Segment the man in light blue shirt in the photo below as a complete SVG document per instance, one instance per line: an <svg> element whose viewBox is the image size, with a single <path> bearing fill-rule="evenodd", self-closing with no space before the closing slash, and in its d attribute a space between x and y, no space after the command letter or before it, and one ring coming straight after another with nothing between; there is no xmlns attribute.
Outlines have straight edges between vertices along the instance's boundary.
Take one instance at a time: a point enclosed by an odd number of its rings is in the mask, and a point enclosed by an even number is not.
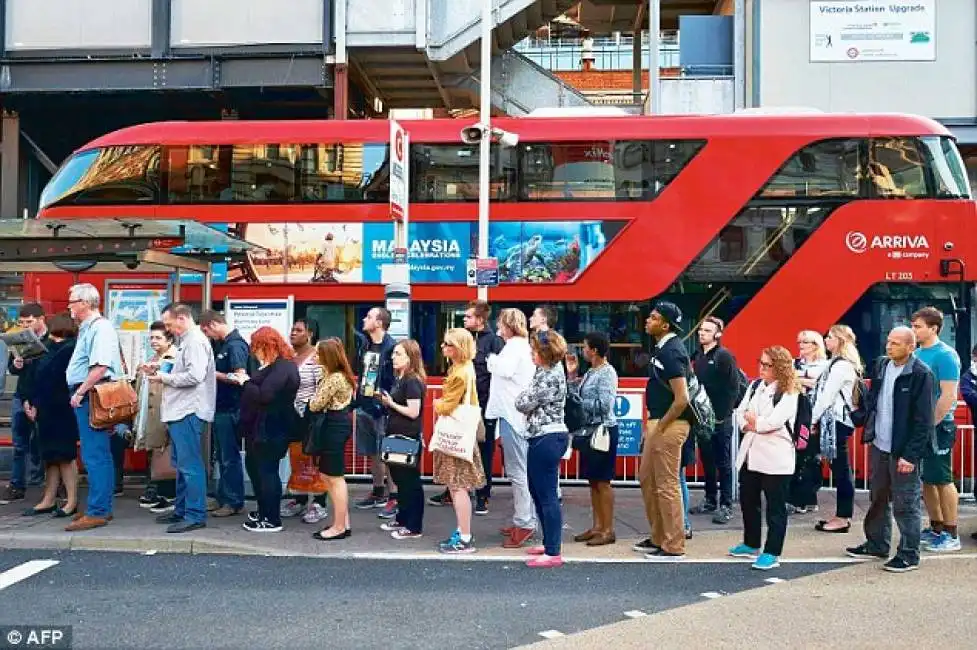
<svg viewBox="0 0 977 650"><path fill-rule="evenodd" d="M64 529L70 532L88 530L106 525L113 517L114 466L111 445L112 429L98 430L90 427L90 392L95 385L120 378L123 374L120 343L117 333L109 320L103 317L98 310L100 299L99 291L90 283L71 286L68 305L72 318L79 323L79 332L76 344L66 372L67 383L72 395L70 400L78 425L82 459L88 474L89 489L86 513L80 514Z"/></svg>
<svg viewBox="0 0 977 650"><path fill-rule="evenodd" d="M923 531L921 537L923 546L933 552L952 552L961 550L957 527L959 495L955 484L952 463L952 454L956 439L955 411L958 398L958 389L961 372L961 362L956 351L938 338L944 322L943 314L934 307L925 307L912 315L912 326L920 345L914 355L929 367L935 376L935 395L937 399L934 414L934 421L936 429L936 446L923 457L921 476L923 487L923 496L931 526Z"/></svg>

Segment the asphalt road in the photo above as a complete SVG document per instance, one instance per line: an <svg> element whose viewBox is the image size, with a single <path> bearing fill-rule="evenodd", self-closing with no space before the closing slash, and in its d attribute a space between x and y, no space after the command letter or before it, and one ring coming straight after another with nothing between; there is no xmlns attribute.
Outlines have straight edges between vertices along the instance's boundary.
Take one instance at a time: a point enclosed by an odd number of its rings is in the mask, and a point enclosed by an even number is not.
<svg viewBox="0 0 977 650"><path fill-rule="evenodd" d="M622 620L634 609L647 614L702 601L707 593L728 594L766 586L771 576L787 580L836 568L827 564L788 564L771 573L756 572L744 564L570 564L558 570L533 570L514 562L357 560L240 556L21 551L9 550L0 557L0 625L73 625L73 648L356 648L441 648L504 649L540 640L540 632L552 630L567 634ZM59 563L6 587L7 577L29 560L55 560Z"/></svg>

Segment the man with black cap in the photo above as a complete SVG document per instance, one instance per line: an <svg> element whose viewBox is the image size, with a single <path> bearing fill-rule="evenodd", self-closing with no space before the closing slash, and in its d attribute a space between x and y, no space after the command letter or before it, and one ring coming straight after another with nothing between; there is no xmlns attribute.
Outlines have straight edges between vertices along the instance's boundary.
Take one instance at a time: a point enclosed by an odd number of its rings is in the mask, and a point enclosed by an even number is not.
<svg viewBox="0 0 977 650"><path fill-rule="evenodd" d="M654 340L646 393L646 404L649 420L642 439L642 452L639 473L640 486L652 536L635 545L634 550L646 553L649 559L679 559L685 556L684 507L679 476L682 447L690 432L689 395L687 378L690 367L689 356L676 332L682 331L684 318L680 309L674 303L663 301L657 304L646 321L645 330Z"/></svg>

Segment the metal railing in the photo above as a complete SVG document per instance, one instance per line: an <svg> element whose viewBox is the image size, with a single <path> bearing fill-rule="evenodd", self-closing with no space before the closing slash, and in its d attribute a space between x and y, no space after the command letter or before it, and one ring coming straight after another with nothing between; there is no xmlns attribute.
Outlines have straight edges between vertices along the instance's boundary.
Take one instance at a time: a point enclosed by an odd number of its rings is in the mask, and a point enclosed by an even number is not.
<svg viewBox="0 0 977 650"><path fill-rule="evenodd" d="M527 45L525 40L516 45L514 49L546 69L553 71L568 71L581 70L584 50L580 45ZM593 70L605 71L632 70L634 66L632 44L617 46L596 46L587 52L594 58ZM675 68L680 66L680 55L677 45L664 45L659 53L659 66L663 68ZM643 45L640 64L642 70L647 70L650 53L650 48Z"/></svg>

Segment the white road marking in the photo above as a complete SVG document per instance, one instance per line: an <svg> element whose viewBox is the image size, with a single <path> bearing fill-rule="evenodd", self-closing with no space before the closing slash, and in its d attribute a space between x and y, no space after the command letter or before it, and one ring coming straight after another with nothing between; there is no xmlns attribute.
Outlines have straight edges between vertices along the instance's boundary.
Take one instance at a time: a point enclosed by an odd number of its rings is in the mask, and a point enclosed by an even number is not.
<svg viewBox="0 0 977 650"><path fill-rule="evenodd" d="M722 594L718 592L705 592L701 594L701 596L708 599L714 599L719 598L723 595Z"/></svg>
<svg viewBox="0 0 977 650"><path fill-rule="evenodd" d="M539 637L540 636L547 639L553 639L563 637L566 635L560 631L554 630L548 630L538 633Z"/></svg>
<svg viewBox="0 0 977 650"><path fill-rule="evenodd" d="M152 556L157 554L158 551L156 549L153 549L145 551L144 555L148 556Z"/></svg>
<svg viewBox="0 0 977 650"><path fill-rule="evenodd" d="M765 579L765 582L772 584L776 584L781 583L786 581L782 578L772 577L770 578Z"/></svg>
<svg viewBox="0 0 977 650"><path fill-rule="evenodd" d="M624 611L624 615L629 618L639 618L647 616L645 612L638 610Z"/></svg>
<svg viewBox="0 0 977 650"><path fill-rule="evenodd" d="M0 591L30 577L58 564L60 561L52 560L31 560L0 573Z"/></svg>

